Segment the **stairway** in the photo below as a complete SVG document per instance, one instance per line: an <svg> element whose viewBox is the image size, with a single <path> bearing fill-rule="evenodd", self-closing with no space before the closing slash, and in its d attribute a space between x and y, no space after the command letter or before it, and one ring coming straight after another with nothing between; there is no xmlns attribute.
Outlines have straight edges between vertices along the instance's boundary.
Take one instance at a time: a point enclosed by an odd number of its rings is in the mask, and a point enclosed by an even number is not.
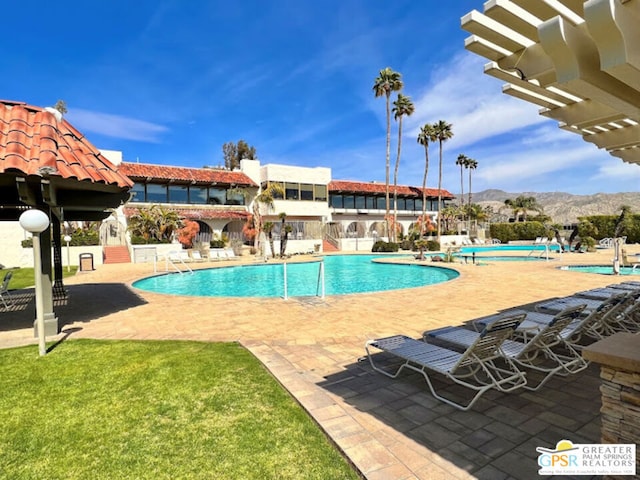
<svg viewBox="0 0 640 480"><path fill-rule="evenodd" d="M104 246L103 249L103 264L127 263L131 263L131 260L128 247L126 246Z"/></svg>
<svg viewBox="0 0 640 480"><path fill-rule="evenodd" d="M323 252L334 252L339 251L339 249L333 245L333 244L326 240L323 240Z"/></svg>

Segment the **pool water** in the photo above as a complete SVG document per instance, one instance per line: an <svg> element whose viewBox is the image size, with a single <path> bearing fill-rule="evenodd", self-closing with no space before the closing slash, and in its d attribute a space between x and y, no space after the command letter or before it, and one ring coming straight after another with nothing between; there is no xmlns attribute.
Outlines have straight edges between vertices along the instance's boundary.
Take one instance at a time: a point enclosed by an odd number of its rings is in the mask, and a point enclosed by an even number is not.
<svg viewBox="0 0 640 480"><path fill-rule="evenodd" d="M607 275L613 275L613 269L612 265L600 265L596 266L564 266L559 269L566 270L577 271L587 273L591 273ZM640 275L640 268L636 268L634 272L631 267L620 267L620 275Z"/></svg>
<svg viewBox="0 0 640 480"><path fill-rule="evenodd" d="M283 264L259 264L196 270L191 274L182 274L174 273L151 277L135 282L133 286L140 289L160 293L194 296L237 297L284 297L284 271ZM371 260L385 257L378 255L338 255L324 257L325 281L325 295L340 295L401 289L441 283L458 277L459 273L452 269L435 266L376 263ZM321 294L320 270L320 262L287 263L288 296L313 296Z"/></svg>
<svg viewBox="0 0 640 480"><path fill-rule="evenodd" d="M556 244L552 244L547 246L543 245L500 245L480 246L465 246L461 247L461 253L465 254L489 252L510 251L525 251L529 252L534 251L545 252L545 247L548 247L550 252L560 252L560 246Z"/></svg>

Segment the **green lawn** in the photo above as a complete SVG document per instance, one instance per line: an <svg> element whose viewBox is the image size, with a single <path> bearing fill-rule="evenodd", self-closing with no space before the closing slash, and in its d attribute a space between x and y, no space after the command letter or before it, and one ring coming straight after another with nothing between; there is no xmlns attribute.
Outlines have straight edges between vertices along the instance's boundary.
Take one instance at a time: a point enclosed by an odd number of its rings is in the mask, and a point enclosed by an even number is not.
<svg viewBox="0 0 640 480"><path fill-rule="evenodd" d="M304 411L249 352L237 344L163 341L110 341L76 340L63 342L45 357L38 357L34 346L0 350L0 477L10 479L333 479L357 479L357 475Z"/></svg>
<svg viewBox="0 0 640 480"><path fill-rule="evenodd" d="M13 275L9 285L9 290L21 289L33 286L35 282L34 277L34 268L19 268L17 269L10 269L13 271ZM78 266L71 266L68 273L66 265L63 269L63 278L75 275L78 269ZM4 270L0 270L0 281L9 270L9 269Z"/></svg>

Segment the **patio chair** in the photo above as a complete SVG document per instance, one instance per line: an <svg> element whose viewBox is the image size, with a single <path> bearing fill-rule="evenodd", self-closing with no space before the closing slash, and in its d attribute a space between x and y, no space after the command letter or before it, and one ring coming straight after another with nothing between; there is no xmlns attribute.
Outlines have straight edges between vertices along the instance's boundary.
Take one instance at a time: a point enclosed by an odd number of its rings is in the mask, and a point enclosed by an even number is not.
<svg viewBox="0 0 640 480"><path fill-rule="evenodd" d="M523 369L523 373L530 369L543 374L542 378L538 380L535 386L530 384L530 376L527 376L527 384L522 387L533 392L539 389L551 378L557 374L562 376L578 372L585 369L589 365L576 350L567 342L563 339L560 333L580 315L584 307L579 306L566 309L558 314L546 325L539 324L535 332L530 338L525 337L520 341L506 339L499 347L506 360L514 363ZM447 327L440 329L428 331L423 334L425 341L433 339L463 349L476 342L481 333L462 327ZM557 348L562 348L562 353L558 352Z"/></svg>
<svg viewBox="0 0 640 480"><path fill-rule="evenodd" d="M365 346L367 356L374 370L391 378L396 378L406 367L423 375L432 395L437 399L458 409L466 411L472 407L482 394L491 389L508 392L526 385L525 375L511 362L507 359L505 368L493 363L502 356L500 349L501 344L512 335L515 329L523 319L523 315L513 315L499 320L490 325L479 334L474 342L462 353L413 339L403 335L399 335L368 341ZM429 373L439 374L459 385L472 390L476 394L465 404L456 402L437 393L430 378ZM404 361L394 372L390 372L376 365L370 349L372 347L390 354Z"/></svg>
<svg viewBox="0 0 640 480"><path fill-rule="evenodd" d="M193 250L189 252L190 256L190 260L196 262L204 262L206 259L201 255L200 251L197 250Z"/></svg>
<svg viewBox="0 0 640 480"><path fill-rule="evenodd" d="M640 256L634 255L629 255L625 248L621 249L622 257L622 267L632 267L632 272L635 271L636 267L640 266Z"/></svg>
<svg viewBox="0 0 640 480"><path fill-rule="evenodd" d="M13 271L8 271L4 276L2 283L0 286L0 299L3 304L5 309L7 310L9 309L9 305L13 305L14 303L8 290L8 286L13 274Z"/></svg>

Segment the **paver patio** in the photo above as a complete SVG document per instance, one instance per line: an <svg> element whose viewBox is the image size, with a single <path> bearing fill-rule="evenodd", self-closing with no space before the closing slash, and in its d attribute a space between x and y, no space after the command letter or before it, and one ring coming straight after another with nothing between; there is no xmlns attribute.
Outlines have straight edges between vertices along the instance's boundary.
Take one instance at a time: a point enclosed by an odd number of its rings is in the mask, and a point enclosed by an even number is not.
<svg viewBox="0 0 640 480"><path fill-rule="evenodd" d="M143 339L182 339L212 341L239 341L252 351L313 417L367 479L507 478L528 479L537 477L536 446L552 447L562 438L578 443L596 443L600 440L598 367L592 365L582 373L566 378L554 378L538 392L523 391L506 394L490 391L468 412L460 412L432 398L421 376L407 373L394 380L375 373L362 359L366 339L401 333L418 338L425 329L456 324L506 308L528 304L623 280L627 278L558 270L557 266L572 264L611 264L612 250L588 254L564 254L549 262L494 262L483 266L455 264L462 276L446 284L389 292L330 297L322 301L180 297L131 290L130 282L152 273L149 264L102 265L94 272L83 272L68 280L70 299L56 308L64 332L57 338ZM0 312L0 348L35 342L32 326L34 309L33 290L22 290L16 294L17 306L8 312ZM457 387L443 385L454 395Z"/></svg>

